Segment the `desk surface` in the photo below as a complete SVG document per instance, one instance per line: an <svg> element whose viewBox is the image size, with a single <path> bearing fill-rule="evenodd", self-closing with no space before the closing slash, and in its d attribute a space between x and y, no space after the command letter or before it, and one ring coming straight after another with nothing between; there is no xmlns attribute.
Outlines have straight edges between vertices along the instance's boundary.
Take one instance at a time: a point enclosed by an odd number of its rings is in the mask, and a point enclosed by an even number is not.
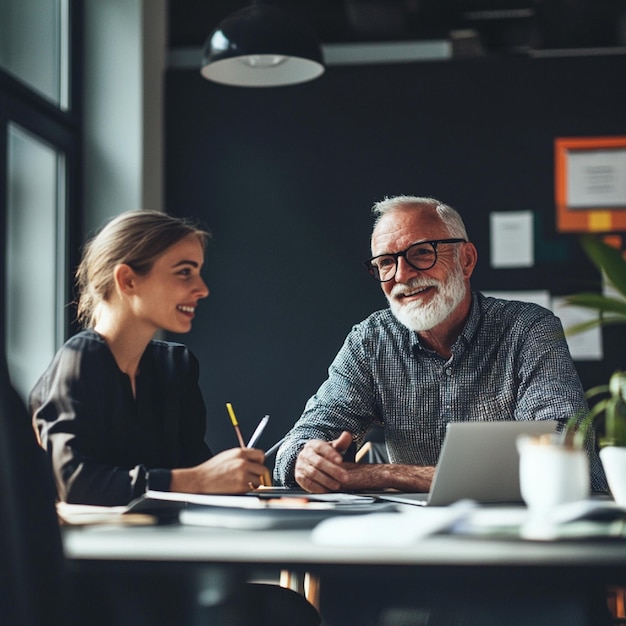
<svg viewBox="0 0 626 626"><path fill-rule="evenodd" d="M360 547L342 547L318 545L312 541L310 531L294 530L248 531L173 525L169 526L113 526L67 527L63 529L64 548L68 558L78 560L165 561L274 564L435 565L556 566L597 567L601 566L626 567L626 540L537 542L514 540L501 540L449 535L437 535L425 538L410 546Z"/></svg>
<svg viewBox="0 0 626 626"><path fill-rule="evenodd" d="M394 505L406 513L378 514L343 518L342 532L350 538L362 536L366 539L353 545L340 538L339 545L329 545L314 541L312 529L245 529L177 524L144 526L110 524L61 527L66 556L77 561L149 561L204 563L260 564L285 566L298 565L384 565L395 566L418 565L519 567L524 566L558 567L571 565L576 568L626 567L626 537L621 529L618 537L548 541L527 541L514 536L490 535L427 534L419 540L408 535L422 524L443 514L447 517L456 510L465 516L468 510L472 520L486 519L493 523L495 513L500 528L504 519L518 523L525 518L525 507L494 507L464 508L449 507L424 509L406 504ZM409 540L394 546L396 535ZM394 525L394 520L401 520L401 526ZM331 543L335 543L337 535L333 534Z"/></svg>
<svg viewBox="0 0 626 626"><path fill-rule="evenodd" d="M333 626L354 623L352 614L344 616L347 597L356 597L365 587L377 590L359 601L367 604L366 614L394 606L425 606L434 612L453 606L463 607L464 614L478 615L477 621L463 623L493 626L502 624L548 626L559 623L587 626L588 622L587 592L596 586L602 593L606 586L626 584L626 539L576 540L544 542L442 534L432 535L403 546L333 546L314 543L311 530L241 530L183 525L141 526L102 525L78 527L65 526L62 530L65 551L80 576L88 576L94 571L118 575L128 569L133 577L139 572L176 569L177 575L198 576L197 584L204 585L204 575L228 572L251 575L266 568L313 573L321 580L321 608L326 624Z"/></svg>

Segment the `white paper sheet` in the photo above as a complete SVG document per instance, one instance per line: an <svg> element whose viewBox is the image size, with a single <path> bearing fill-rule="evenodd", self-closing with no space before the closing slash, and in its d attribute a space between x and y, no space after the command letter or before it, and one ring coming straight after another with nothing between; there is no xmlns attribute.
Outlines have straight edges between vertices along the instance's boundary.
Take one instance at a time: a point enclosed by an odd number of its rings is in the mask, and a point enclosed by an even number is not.
<svg viewBox="0 0 626 626"><path fill-rule="evenodd" d="M525 302L529 302L537 304L551 310L552 303L550 293L546 290L528 290L524 291L483 291L483 295L508 300L515 300Z"/></svg>
<svg viewBox="0 0 626 626"><path fill-rule="evenodd" d="M533 234L533 215L531 211L515 211L513 212L493 212L490 216L490 229L491 267L496 268L532 267L534 263Z"/></svg>
<svg viewBox="0 0 626 626"><path fill-rule="evenodd" d="M553 311L560 318L566 333L566 338L571 355L574 360L602 360L603 356L602 339L601 327L596 327L583 332L570 335L566 331L571 327L598 317L598 313L592 310L581 307L566 304L566 298L562 297L554 297L552 304Z"/></svg>
<svg viewBox="0 0 626 626"><path fill-rule="evenodd" d="M427 536L450 529L457 523L469 515L477 505L473 502L465 500L446 507L408 507L400 513L373 513L362 516L336 517L325 520L316 526L312 534L312 541L322 545L347 546L408 546Z"/></svg>
<svg viewBox="0 0 626 626"><path fill-rule="evenodd" d="M567 205L569 209L607 208L626 207L626 149L608 149L606 150L573 150L567 152Z"/></svg>

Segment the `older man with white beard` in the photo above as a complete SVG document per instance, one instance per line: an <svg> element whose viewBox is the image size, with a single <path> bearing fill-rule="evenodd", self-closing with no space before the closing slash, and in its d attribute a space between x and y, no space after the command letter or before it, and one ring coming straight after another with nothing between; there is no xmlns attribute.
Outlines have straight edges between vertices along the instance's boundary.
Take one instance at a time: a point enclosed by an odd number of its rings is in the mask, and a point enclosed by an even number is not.
<svg viewBox="0 0 626 626"><path fill-rule="evenodd" d="M449 421L524 420L564 420L586 407L584 393L570 355L559 319L539 305L491 298L470 290L470 279L478 258L458 211L432 198L398 196L373 205L376 218L371 239L372 258L365 263L371 276L379 281L390 308L378 311L353 328L329 369L329 377L311 399L278 452L274 475L279 484L297 485L310 492L393 489L416 492L428 492ZM382 425L390 464L357 464L346 461L342 455L354 441L358 448L373 425ZM607 486L595 452L590 445L592 488L603 491Z"/></svg>

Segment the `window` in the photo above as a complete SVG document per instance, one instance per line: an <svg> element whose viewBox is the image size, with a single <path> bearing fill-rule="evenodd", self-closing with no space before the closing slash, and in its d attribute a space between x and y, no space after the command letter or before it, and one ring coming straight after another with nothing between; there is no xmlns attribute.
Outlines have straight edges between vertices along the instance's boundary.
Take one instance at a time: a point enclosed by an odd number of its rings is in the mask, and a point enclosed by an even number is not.
<svg viewBox="0 0 626 626"><path fill-rule="evenodd" d="M80 227L77 201L80 196L79 158L80 132L78 68L72 61L80 57L78 39L80 18L73 0L3 0L0 4L0 238L3 250L4 270L0 279L4 304L0 326L1 342L13 384L24 399L70 331L72 315L66 304L72 299L69 278L76 260Z"/></svg>
<svg viewBox="0 0 626 626"><path fill-rule="evenodd" d="M50 100L64 110L68 107L68 0L4 0L0 5L0 66L37 92Z"/></svg>
<svg viewBox="0 0 626 626"><path fill-rule="evenodd" d="M62 270L66 268L65 251L65 159L63 153L11 122L8 129L8 147L5 288L6 336L6 350L15 387L25 397L48 364L64 337L65 329L62 313L66 298L65 282Z"/></svg>

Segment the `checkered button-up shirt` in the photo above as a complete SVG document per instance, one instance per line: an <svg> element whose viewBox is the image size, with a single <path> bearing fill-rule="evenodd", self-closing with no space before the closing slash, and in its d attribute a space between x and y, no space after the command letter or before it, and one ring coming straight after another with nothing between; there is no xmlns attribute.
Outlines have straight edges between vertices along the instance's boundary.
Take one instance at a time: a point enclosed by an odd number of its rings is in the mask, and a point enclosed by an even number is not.
<svg viewBox="0 0 626 626"><path fill-rule="evenodd" d="M417 334L398 322L389 309L378 311L353 328L329 369L329 377L307 403L304 411L278 452L274 478L282 484L293 485L296 456L309 439L334 440L344 429L352 433L358 447L373 424L383 425L389 462L403 464L436 465L448 423L454 421L517 420L557 420L563 422L586 407L583 389L571 358L559 319L548 310L535 304L497 299L474 293L470 315L461 334L452 347L452 357L446 359L420 345ZM589 445L593 489L603 490L607 487L592 441Z"/></svg>

